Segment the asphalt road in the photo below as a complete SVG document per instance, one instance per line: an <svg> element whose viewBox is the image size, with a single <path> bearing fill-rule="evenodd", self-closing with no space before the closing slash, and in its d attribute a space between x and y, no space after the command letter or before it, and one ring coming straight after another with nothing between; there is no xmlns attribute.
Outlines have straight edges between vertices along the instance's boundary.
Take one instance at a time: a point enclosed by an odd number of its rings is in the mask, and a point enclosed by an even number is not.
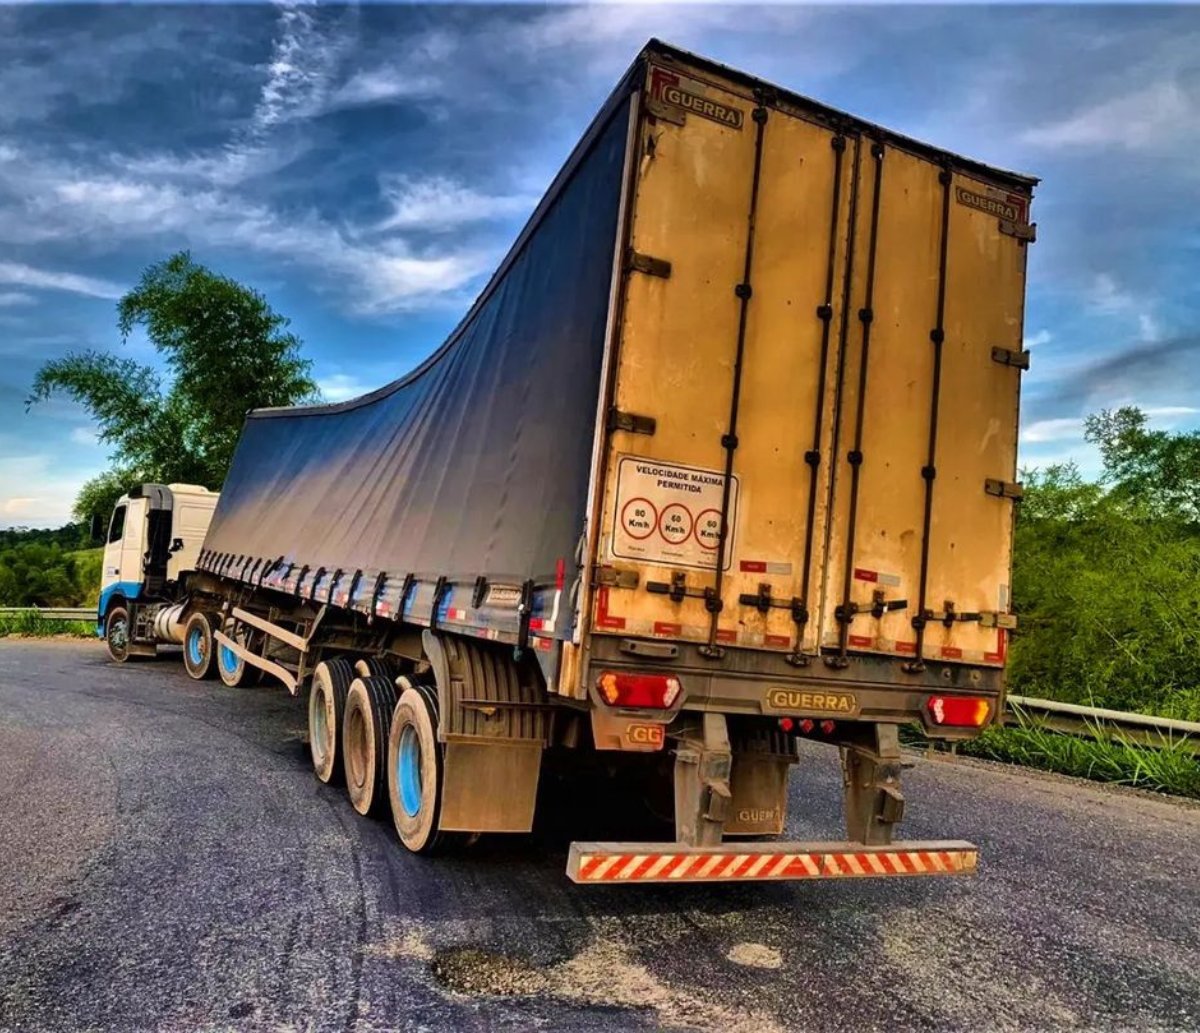
<svg viewBox="0 0 1200 1033"><path fill-rule="evenodd" d="M0 650L0 1029L613 1029L646 1028L867 1030L932 1029L1200 1029L1200 809L1181 803L988 765L922 759L907 776L906 838L967 838L982 847L981 873L972 879L673 887L580 888L563 876L567 839L588 817L560 804L541 835L484 840L458 856L429 861L407 855L386 822L358 818L339 791L316 783L307 761L302 704L276 689L236 690L188 680L176 660L112 666L96 643L2 641ZM838 772L832 751L813 747L793 781L789 835L802 839L838 835Z"/></svg>

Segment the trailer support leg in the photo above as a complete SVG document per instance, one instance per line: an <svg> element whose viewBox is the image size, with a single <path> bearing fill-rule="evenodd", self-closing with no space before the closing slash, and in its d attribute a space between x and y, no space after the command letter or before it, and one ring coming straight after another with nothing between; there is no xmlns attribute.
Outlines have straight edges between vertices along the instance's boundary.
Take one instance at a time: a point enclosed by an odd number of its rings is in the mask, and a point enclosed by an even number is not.
<svg viewBox="0 0 1200 1033"><path fill-rule="evenodd" d="M674 780L676 839L682 844L693 846L715 846L721 843L725 821L730 808L732 755L725 715L717 713L703 713L700 721L685 731L676 752Z"/></svg>
<svg viewBox="0 0 1200 1033"><path fill-rule="evenodd" d="M876 724L862 729L862 734L854 740L842 742L841 749L844 790L844 803L847 831L849 840L871 845L885 845L892 842L894 826L903 818L904 798L900 788L901 758L897 726L893 724Z"/></svg>

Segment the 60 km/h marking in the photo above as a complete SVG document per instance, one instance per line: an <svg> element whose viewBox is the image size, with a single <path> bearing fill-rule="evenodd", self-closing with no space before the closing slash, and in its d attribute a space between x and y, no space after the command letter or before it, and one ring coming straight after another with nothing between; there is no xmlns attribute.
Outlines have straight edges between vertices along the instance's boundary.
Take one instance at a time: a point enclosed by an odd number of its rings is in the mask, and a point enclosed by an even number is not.
<svg viewBox="0 0 1200 1033"><path fill-rule="evenodd" d="M696 520L694 535L699 545L706 550L714 551L718 548L720 531L720 511L715 509L706 509L700 513Z"/></svg>
<svg viewBox="0 0 1200 1033"><path fill-rule="evenodd" d="M678 545L684 542L691 536L693 527L693 518L687 507L680 503L673 503L665 507L659 519L659 530L661 535L669 544Z"/></svg>
<svg viewBox="0 0 1200 1033"><path fill-rule="evenodd" d="M622 523L627 534L635 540L644 540L654 533L658 523L658 515L656 507L649 500L642 498L633 498L622 508Z"/></svg>

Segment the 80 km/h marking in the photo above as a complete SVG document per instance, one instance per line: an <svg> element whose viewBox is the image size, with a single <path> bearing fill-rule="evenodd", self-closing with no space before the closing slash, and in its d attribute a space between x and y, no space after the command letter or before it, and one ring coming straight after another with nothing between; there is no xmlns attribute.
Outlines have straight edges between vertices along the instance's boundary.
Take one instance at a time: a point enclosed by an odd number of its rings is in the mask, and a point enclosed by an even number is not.
<svg viewBox="0 0 1200 1033"><path fill-rule="evenodd" d="M631 499L622 509L622 523L627 534L635 540L644 540L654 533L658 522L658 513L656 507L648 500L640 497Z"/></svg>

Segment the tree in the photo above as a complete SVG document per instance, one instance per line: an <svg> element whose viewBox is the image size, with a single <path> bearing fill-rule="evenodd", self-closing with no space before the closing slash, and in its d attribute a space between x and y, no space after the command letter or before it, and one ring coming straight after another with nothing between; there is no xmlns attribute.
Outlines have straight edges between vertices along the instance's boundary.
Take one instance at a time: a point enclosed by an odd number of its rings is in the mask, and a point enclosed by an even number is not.
<svg viewBox="0 0 1200 1033"><path fill-rule="evenodd" d="M124 342L140 326L164 361L164 372L109 352L87 351L44 363L35 377L27 408L60 392L83 404L100 428L99 439L112 447L113 468L85 484L76 500L74 513L81 518L110 510L115 499L133 483L182 481L218 488L224 479L247 411L252 408L293 405L319 398L309 362L300 355L300 340L286 329L290 322L271 308L262 294L194 262L186 251L146 269L137 285L118 302L118 327Z"/></svg>
<svg viewBox="0 0 1200 1033"><path fill-rule="evenodd" d="M1085 422L1086 439L1100 448L1106 479L1117 498L1144 507L1160 517L1183 519L1191 523L1200 522L1200 431L1174 432L1149 429L1147 416L1137 407L1123 407L1116 410L1104 410L1088 417Z"/></svg>

